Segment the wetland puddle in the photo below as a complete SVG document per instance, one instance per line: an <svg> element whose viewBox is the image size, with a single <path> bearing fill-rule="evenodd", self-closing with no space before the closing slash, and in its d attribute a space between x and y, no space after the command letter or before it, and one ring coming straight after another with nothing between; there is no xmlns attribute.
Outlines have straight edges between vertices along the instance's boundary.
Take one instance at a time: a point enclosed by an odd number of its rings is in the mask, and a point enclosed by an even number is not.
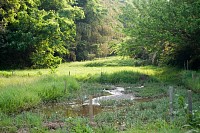
<svg viewBox="0 0 200 133"><path fill-rule="evenodd" d="M50 117L54 116L56 117L57 115L63 117L77 117L75 116L88 117L89 115L89 100L85 100L84 102L79 101L79 102L68 103L62 102L64 103L49 103L45 105L43 105L34 110L34 112L45 114L46 117ZM110 90L103 90L110 95L94 97L92 100L93 110L93 114L95 115L103 111L106 111L113 110L107 106L103 106L100 104L111 100L116 102L124 100L136 101L137 102L143 101L143 98L139 97L135 97L132 93L128 94L125 94L125 89L121 87L114 87L114 89ZM145 98L144 102L145 101L151 100L152 99Z"/></svg>

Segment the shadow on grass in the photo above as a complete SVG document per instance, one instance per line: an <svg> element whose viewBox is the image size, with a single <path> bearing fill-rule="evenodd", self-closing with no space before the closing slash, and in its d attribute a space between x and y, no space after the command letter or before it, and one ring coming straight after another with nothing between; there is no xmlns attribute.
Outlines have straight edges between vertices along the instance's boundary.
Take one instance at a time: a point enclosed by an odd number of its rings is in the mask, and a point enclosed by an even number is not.
<svg viewBox="0 0 200 133"><path fill-rule="evenodd" d="M142 84L146 82L157 82L157 81L154 77L144 74L138 72L128 71L122 71L113 73L110 74L106 73L102 73L99 75L95 75L87 79L89 81L103 83L110 83L114 84L121 83L129 83L133 84L138 83Z"/></svg>
<svg viewBox="0 0 200 133"><path fill-rule="evenodd" d="M143 66L148 65L148 62L144 60L127 59L114 59L116 60L101 61L96 61L87 63L83 66L88 67L95 67L110 66Z"/></svg>

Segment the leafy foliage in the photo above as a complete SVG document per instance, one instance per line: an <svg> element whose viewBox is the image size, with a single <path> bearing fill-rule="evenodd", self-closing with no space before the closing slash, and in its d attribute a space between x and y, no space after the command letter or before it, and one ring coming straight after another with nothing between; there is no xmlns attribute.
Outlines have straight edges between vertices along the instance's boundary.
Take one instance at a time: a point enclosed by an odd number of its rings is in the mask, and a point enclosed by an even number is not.
<svg viewBox="0 0 200 133"><path fill-rule="evenodd" d="M106 0L108 1L98 0L38 0L34 1L30 0L4 0L0 2L0 54L1 58L0 62L0 66L4 68L22 68L26 67L41 68L56 68L63 61L88 60L98 57L104 57L114 52L109 49L119 42L122 36L121 31L121 23L118 21L117 16L121 10L117 8L124 6L123 2L114 1ZM117 7L108 8L113 4Z"/></svg>
<svg viewBox="0 0 200 133"><path fill-rule="evenodd" d="M87 0L83 1L79 0L82 2L77 1L82 6L85 13L85 19L77 21L76 23L77 25L77 30L76 43L77 47L76 52L75 50L77 56L77 60L84 60L88 59L89 54L97 54L98 50L98 44L102 42L101 37L102 39L102 35L101 32L98 31L102 29L101 28L100 21L101 23L104 15L105 17L106 10L100 5L99 0Z"/></svg>
<svg viewBox="0 0 200 133"><path fill-rule="evenodd" d="M74 41L76 30L74 21L83 17L83 12L80 8L73 6L73 1L47 1L43 0L31 1L33 0L26 1L22 1L16 0L15 2L11 1L3 1L1 9L1 22L5 30L1 30L1 38L0 45L1 49L0 53L1 57L0 65L5 66L15 66L22 67L26 66L41 67L49 67L53 66L55 67L61 62L63 54L68 54L70 43Z"/></svg>
<svg viewBox="0 0 200 133"><path fill-rule="evenodd" d="M182 1L168 0L152 0L148 1L142 0L135 0L128 4L126 8L124 8L123 14L121 17L121 19L124 24L125 28L124 32L131 37L126 43L122 44L127 49L129 55L133 56L137 56L138 52L147 53L149 56L145 58L150 58L154 64L156 56L158 60L157 64L158 63L163 64L169 64L183 67L184 62L186 63L188 60L190 68L195 69L199 69L199 52L200 54L199 47L200 42L199 39L199 12L200 0L195 1L181 0Z"/></svg>
<svg viewBox="0 0 200 133"><path fill-rule="evenodd" d="M85 13L85 19L79 20L76 22L77 26L77 31L76 42L77 48L75 51L77 58L77 60L83 60L92 59L95 57L104 57L113 53L112 47L121 40L122 36L121 30L122 25L117 19L119 14L121 10L120 9L124 4L123 2L123 4L118 1L104 0L79 0L78 2L81 7L83 7L83 9Z"/></svg>

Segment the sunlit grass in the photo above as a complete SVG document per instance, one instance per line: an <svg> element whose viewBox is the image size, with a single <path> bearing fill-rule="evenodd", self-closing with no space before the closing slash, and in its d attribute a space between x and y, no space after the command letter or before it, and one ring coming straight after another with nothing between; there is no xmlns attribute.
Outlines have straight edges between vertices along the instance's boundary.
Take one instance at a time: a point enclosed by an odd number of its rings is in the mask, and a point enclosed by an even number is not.
<svg viewBox="0 0 200 133"><path fill-rule="evenodd" d="M138 67L132 66L133 62L132 64L133 59L124 58L120 57L108 57L110 58L97 59L92 61L78 62L65 63L61 64L58 68L55 69L55 74L59 75L60 76L68 75L73 76L78 79L87 79L87 78L95 75L99 75L102 73L111 74L116 72L127 71L131 71L145 74L150 75L155 75L158 71L155 67L139 66ZM0 87L3 88L6 86L11 85L19 85L21 84L34 82L39 76L44 75L48 75L52 72L51 71L50 69L28 69L24 70L20 70L0 71ZM115 66L103 66L89 67L85 66L86 64L93 63L99 63L112 64L114 61ZM127 66L121 66L121 64L116 64L116 63L121 61L126 62Z"/></svg>
<svg viewBox="0 0 200 133"><path fill-rule="evenodd" d="M36 77L31 77L30 83L24 82L28 80L22 81L15 80L17 84L11 84L3 87L0 92L0 112L9 113L21 112L22 111L33 107L43 102L47 102L52 101L59 99L63 97L68 97L69 95L73 95L74 91L76 91L79 89L79 85L75 79L71 77L67 76L48 75L50 76L42 76L38 77L37 76L37 80L32 80L36 78ZM65 82L67 83L65 86Z"/></svg>
<svg viewBox="0 0 200 133"><path fill-rule="evenodd" d="M0 79L0 90L6 87L7 86L13 86L18 85L31 84L33 82L38 80L38 77L21 77L17 76L5 77L1 76Z"/></svg>
<svg viewBox="0 0 200 133"><path fill-rule="evenodd" d="M118 57L110 57L108 58L98 59L90 61L80 62L63 63L54 71L47 69L34 69L20 70L0 71L0 121L0 131L4 131L4 127L10 126L9 131L16 132L21 128L23 128L23 123L29 123L24 125L31 131L41 129L41 131L49 131L45 127L41 126L42 123L53 119L57 121L62 116L49 118L49 119L43 117L47 114L35 114L28 111L42 104L43 106L48 102L59 102L65 100L65 102L70 102L74 100L81 100L90 95L97 96L102 94L104 89L111 89L113 85L123 87L125 88L125 93L132 93L137 97L141 97L146 98L147 101L111 101L113 100L102 103L102 106L109 107L109 109L114 111L105 111L95 116L95 121L98 127L94 128L90 126L83 124L85 118L78 119L76 118L69 119L69 121L64 121L68 119L62 117L62 122L66 123L67 128L83 129L84 125L86 130L94 130L94 132L119 132L123 130L123 124L125 124L125 129L127 133L132 132L177 132L188 131L181 127L186 123L186 118L184 115L184 110L179 108L179 104L180 97L183 98L183 102L187 104L187 91L185 86L199 90L199 72L185 71L174 68L166 67L146 66L140 61L135 61L134 59ZM169 122L169 100L167 96L169 87L169 86L174 86L174 109L176 112L175 124L174 125ZM199 93L193 93L193 109L197 111L199 110ZM29 124L37 128L39 129L29 127ZM67 89L67 93L65 93L65 84ZM63 129L57 129L58 132ZM117 108L117 106L124 106ZM16 114L13 116L10 114ZM73 121L77 119L79 121Z"/></svg>

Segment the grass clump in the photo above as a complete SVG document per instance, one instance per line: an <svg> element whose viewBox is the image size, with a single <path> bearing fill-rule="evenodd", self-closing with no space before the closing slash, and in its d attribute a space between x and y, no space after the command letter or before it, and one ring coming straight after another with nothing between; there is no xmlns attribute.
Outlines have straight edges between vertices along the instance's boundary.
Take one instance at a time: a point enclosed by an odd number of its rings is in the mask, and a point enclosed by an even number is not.
<svg viewBox="0 0 200 133"><path fill-rule="evenodd" d="M127 87L126 88L126 93L134 93L136 96L141 97L151 97L151 98L163 95L166 95L168 90L168 85L164 85L160 83L155 83L155 82L153 83L144 83L142 86L139 84Z"/></svg>
<svg viewBox="0 0 200 133"><path fill-rule="evenodd" d="M116 66L114 67L119 66L143 66L148 65L148 62L143 60L136 60L132 58L128 58L122 57L124 58L120 57L122 58L118 57L111 57L106 60L96 60L88 62L83 66L88 67L103 67L112 66L112 67Z"/></svg>
<svg viewBox="0 0 200 133"><path fill-rule="evenodd" d="M196 71L183 71L181 74L182 83L188 88L196 92L200 93L200 72Z"/></svg>
<svg viewBox="0 0 200 133"><path fill-rule="evenodd" d="M66 125L67 129L67 132L78 133L94 133L93 129L90 127L88 123L89 123L88 119L82 118L76 117L78 118L69 118L65 120Z"/></svg>
<svg viewBox="0 0 200 133"><path fill-rule="evenodd" d="M26 91L27 90L23 88L19 89L16 89L12 88L10 89L6 89L2 91L1 90L0 96L1 94L0 101L0 111L8 113L17 112L22 112L20 111L25 110L35 106L41 102L40 96L39 98L37 95L37 94Z"/></svg>
<svg viewBox="0 0 200 133"><path fill-rule="evenodd" d="M98 78L99 82L104 83L110 83L114 84L119 83L130 83L134 84L137 83L141 83L153 81L157 81L155 80L149 76L148 75L137 72L129 71L119 71L121 72L117 72L110 74L102 73L99 79Z"/></svg>
<svg viewBox="0 0 200 133"><path fill-rule="evenodd" d="M63 97L66 97L70 95L70 93L77 91L79 89L79 85L77 81L71 77L61 77L54 75L55 76L49 75L51 76L47 76L41 77L36 81L32 83L11 86L7 86L7 87L1 90L0 95L1 95L0 100L0 111L4 112L5 113L20 112L24 110L26 110L35 106L42 102L46 102L53 101L59 99ZM65 84L65 80L66 82L66 87Z"/></svg>
<svg viewBox="0 0 200 133"><path fill-rule="evenodd" d="M156 133L181 133L186 132L185 130L179 127L178 127L174 124L170 124L165 121L164 121L160 119L161 120L157 120L156 122L140 125L138 125L133 128L129 129L123 133L145 133L149 132Z"/></svg>
<svg viewBox="0 0 200 133"><path fill-rule="evenodd" d="M43 132L44 130L43 126L42 128L43 123L42 125L43 118L39 114L27 112L24 112L24 113L14 116L9 116L1 113L0 116L1 121L0 122L0 132L20 132L24 131L29 132Z"/></svg>

